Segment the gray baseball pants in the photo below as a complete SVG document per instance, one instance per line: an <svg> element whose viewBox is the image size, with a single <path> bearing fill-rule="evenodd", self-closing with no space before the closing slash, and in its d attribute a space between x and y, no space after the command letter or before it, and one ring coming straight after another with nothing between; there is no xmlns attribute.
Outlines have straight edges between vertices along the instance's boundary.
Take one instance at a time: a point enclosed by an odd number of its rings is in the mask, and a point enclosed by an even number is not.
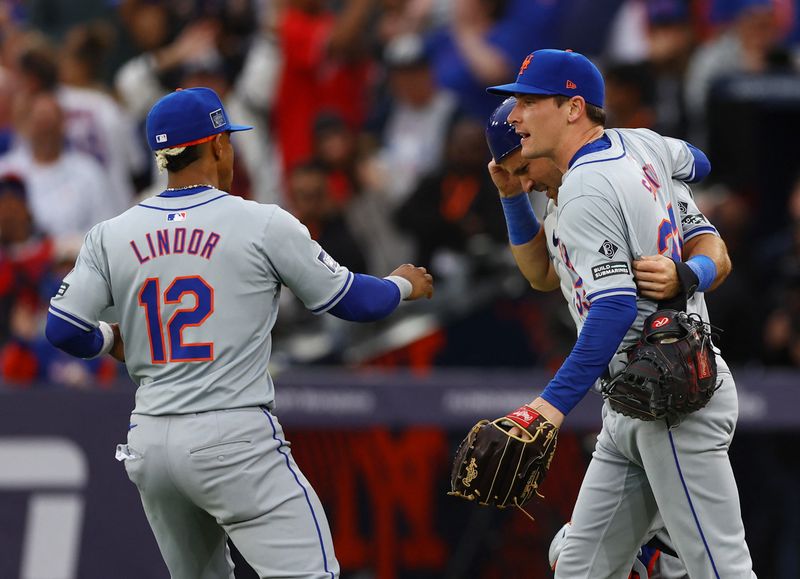
<svg viewBox="0 0 800 579"><path fill-rule="evenodd" d="M228 536L260 578L336 579L340 574L326 517L318 497L295 463L279 422L268 410L256 407L182 415L156 416L132 414L128 438L126 468L129 477L138 487L145 512L170 573L173 579L233 579L233 568L226 542Z"/></svg>
<svg viewBox="0 0 800 579"><path fill-rule="evenodd" d="M626 579L637 551L660 513L673 545L692 579L755 579L751 559L745 539L736 484L727 453L732 439L738 415L738 402L734 381L727 367L718 357L720 387L706 407L686 417L681 424L669 430L663 421L645 422L618 414L605 404L603 410L603 425L574 509L571 530L558 560L555 577L559 579Z"/></svg>

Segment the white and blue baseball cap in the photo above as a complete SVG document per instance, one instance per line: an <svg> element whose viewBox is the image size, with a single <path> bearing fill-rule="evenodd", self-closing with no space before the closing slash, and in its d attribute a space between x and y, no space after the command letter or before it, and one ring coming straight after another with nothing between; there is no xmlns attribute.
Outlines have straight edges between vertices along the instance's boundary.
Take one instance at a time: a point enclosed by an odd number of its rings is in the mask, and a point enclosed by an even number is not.
<svg viewBox="0 0 800 579"><path fill-rule="evenodd" d="M151 108L146 120L146 129L148 144L153 151L162 149L195 145L208 141L219 133L251 130L251 126L231 124L218 95L211 89L204 87L179 89L163 97Z"/></svg>

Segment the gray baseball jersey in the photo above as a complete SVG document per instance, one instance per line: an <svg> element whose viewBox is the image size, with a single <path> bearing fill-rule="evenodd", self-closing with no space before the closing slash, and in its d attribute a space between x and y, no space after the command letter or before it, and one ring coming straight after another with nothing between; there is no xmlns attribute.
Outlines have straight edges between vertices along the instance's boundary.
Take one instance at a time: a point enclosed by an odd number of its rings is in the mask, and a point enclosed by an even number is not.
<svg viewBox="0 0 800 579"><path fill-rule="evenodd" d="M85 330L97 325L102 312L112 305L118 313L129 373L138 386L127 444L119 445L117 455L140 492L142 504L173 579L214 579L233 576L226 540L229 536L259 577L291 576L306 579L335 579L339 572L328 524L320 501L294 460L278 419L270 410L275 395L268 369L272 328L276 320L281 284L288 286L311 310L319 314L334 306L352 284L353 275L324 252L299 221L277 206L256 204L210 188L150 198L115 218L101 223L88 232L75 267L51 302L50 312Z"/></svg>
<svg viewBox="0 0 800 579"><path fill-rule="evenodd" d="M95 226L87 235L75 267L51 302L52 313L84 329L96 326L104 309L113 304L119 315L128 370L137 387L136 414L176 414L273 404L274 390L268 367L271 344L270 332L276 320L281 284L285 284L315 313L327 312L347 290L354 275L338 264L310 237L306 228L294 217L275 205L264 205L231 196L213 188L187 197L152 197L118 216Z"/></svg>
<svg viewBox="0 0 800 579"><path fill-rule="evenodd" d="M566 540L556 568L557 579L627 578L635 555L659 513L691 578L755 578L744 534L735 482L727 454L738 412L734 380L721 357L717 356L720 387L706 407L685 417L679 426L670 430L663 421L646 422L623 416L604 406L603 427L573 513L573 528ZM692 179L695 162L686 144L640 129L606 131L612 147L581 156L564 176L557 204L550 203L544 223L549 251L579 333L593 301L615 295L637 295L631 261L646 255L662 254L680 260L684 241L705 233L718 234L697 208L687 187L673 180ZM652 300L637 299L638 317L625 336L621 348L637 341L645 318L656 309ZM697 294L686 307L708 319L702 294ZM610 367L612 375L622 366L622 356L616 356Z"/></svg>

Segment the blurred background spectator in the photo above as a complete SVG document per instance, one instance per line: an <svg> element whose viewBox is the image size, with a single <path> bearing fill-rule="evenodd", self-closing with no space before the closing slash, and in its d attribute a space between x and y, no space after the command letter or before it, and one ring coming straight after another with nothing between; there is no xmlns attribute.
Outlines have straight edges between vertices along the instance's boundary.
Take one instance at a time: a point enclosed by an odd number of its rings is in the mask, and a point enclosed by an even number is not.
<svg viewBox="0 0 800 579"><path fill-rule="evenodd" d="M21 122L19 131L20 143L14 150L0 158L0 173L15 173L25 181L28 191L28 201L36 224L44 232L60 241L69 241L81 238L93 225L126 209L128 205L123 196L124 192L111 187L107 173L93 157L85 153L67 148L64 113L54 93L40 92L30 98L27 114Z"/></svg>

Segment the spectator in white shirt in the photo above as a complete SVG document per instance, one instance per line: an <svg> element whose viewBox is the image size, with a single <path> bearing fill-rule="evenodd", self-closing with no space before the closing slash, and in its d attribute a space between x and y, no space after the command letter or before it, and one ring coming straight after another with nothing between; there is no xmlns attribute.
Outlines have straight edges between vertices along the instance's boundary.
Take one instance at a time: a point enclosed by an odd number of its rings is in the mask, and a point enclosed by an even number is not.
<svg viewBox="0 0 800 579"><path fill-rule="evenodd" d="M93 157L84 153L67 150L65 146L64 115L55 95L44 91L32 97L28 114L19 129L24 142L9 154L0 157L0 174L13 173L22 177L27 185L29 203L38 228L60 242L67 243L82 236L95 224L114 215L122 209L118 202L119 197L112 191L105 172Z"/></svg>

